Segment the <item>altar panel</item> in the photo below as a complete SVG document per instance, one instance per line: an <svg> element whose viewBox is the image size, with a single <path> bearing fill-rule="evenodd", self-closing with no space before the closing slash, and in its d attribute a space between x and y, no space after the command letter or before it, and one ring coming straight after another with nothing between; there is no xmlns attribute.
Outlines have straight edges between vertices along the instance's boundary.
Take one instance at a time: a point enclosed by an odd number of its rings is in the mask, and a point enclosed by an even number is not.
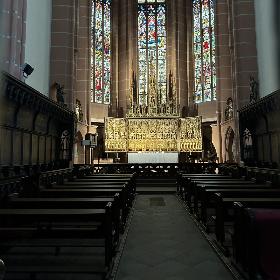
<svg viewBox="0 0 280 280"><path fill-rule="evenodd" d="M174 152L141 152L137 153L128 153L128 163L178 163L178 153Z"/></svg>

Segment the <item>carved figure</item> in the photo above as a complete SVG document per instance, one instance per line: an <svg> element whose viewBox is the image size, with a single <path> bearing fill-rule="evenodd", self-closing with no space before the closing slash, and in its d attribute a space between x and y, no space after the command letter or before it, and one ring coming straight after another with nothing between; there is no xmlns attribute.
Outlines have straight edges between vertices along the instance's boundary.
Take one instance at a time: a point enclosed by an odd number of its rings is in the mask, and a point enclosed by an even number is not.
<svg viewBox="0 0 280 280"><path fill-rule="evenodd" d="M83 114L81 102L77 99L76 100L76 114L79 121L82 122L83 120Z"/></svg>
<svg viewBox="0 0 280 280"><path fill-rule="evenodd" d="M64 86L59 85L61 84L55 83L56 91L56 97L57 101L60 105L64 105Z"/></svg>
<svg viewBox="0 0 280 280"><path fill-rule="evenodd" d="M259 89L258 82L256 82L253 76L250 76L250 102L254 102L257 101L258 97L258 91Z"/></svg>
<svg viewBox="0 0 280 280"><path fill-rule="evenodd" d="M231 98L228 98L227 103L227 105L225 111L225 119L226 121L232 119L233 117L233 102Z"/></svg>

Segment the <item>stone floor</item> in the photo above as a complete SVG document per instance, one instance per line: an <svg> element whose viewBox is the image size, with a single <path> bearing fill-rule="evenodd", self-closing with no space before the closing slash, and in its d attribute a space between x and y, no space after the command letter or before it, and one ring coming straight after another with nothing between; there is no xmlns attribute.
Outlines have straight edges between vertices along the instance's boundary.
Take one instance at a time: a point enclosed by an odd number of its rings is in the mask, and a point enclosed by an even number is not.
<svg viewBox="0 0 280 280"><path fill-rule="evenodd" d="M201 233L178 200L175 195L159 195L139 195L135 205L135 209L128 235L117 273L116 280L186 280L198 279L209 280L233 280L231 273L225 267Z"/></svg>

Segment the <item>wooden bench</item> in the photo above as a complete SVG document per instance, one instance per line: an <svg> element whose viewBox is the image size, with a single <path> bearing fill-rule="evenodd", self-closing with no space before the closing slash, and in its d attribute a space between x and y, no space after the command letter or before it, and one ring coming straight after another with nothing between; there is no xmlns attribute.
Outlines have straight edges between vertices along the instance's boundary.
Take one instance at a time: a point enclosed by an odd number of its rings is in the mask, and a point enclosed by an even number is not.
<svg viewBox="0 0 280 280"><path fill-rule="evenodd" d="M132 185L133 188L136 189L136 173L132 173L134 174L112 174L104 176L99 175L87 176L81 179L76 179L75 181L80 183L81 182L94 182L92 183L98 182L103 183L110 182L121 182L126 183L130 185Z"/></svg>
<svg viewBox="0 0 280 280"><path fill-rule="evenodd" d="M120 188L118 189L123 189L124 194L125 192L125 197L129 206L131 206L136 194L134 187L133 187L127 183L116 183L111 185L110 183L104 184L94 184L88 183L90 184L85 184L75 183L77 184L56 185L55 185L48 189L59 190L57 189L64 190L78 190L82 189L87 190L85 189L91 190L92 189L98 190L115 189Z"/></svg>
<svg viewBox="0 0 280 280"><path fill-rule="evenodd" d="M127 193L126 186L125 184L122 188L106 188L92 189L94 188L85 189L81 188L67 189L58 188L46 189L41 190L37 195L38 197L63 198L88 198L109 197L113 197L118 192L120 196L120 206L121 210L122 224L121 229L124 230L125 224L128 216L129 210L132 206L132 202Z"/></svg>
<svg viewBox="0 0 280 280"><path fill-rule="evenodd" d="M112 206L109 202L104 209L99 209L0 209L0 235L2 241L0 245L2 248L14 247L29 244L36 247L46 246L53 247L62 246L71 247L78 247L83 246L83 239L91 240L104 239L105 257L104 268L99 267L101 272L110 267L115 251L113 242L114 238L113 233ZM12 267L8 266L6 271L18 271L18 267ZM30 267L26 267L25 272L34 272ZM96 242L92 242L92 247L96 246ZM73 242L73 239L78 239L77 242ZM21 266L20 271L25 270ZM9 264L8 259L6 264Z"/></svg>
<svg viewBox="0 0 280 280"><path fill-rule="evenodd" d="M184 193L183 196L184 200L186 201L189 208L191 209L192 197L194 200L194 204L196 199L198 199L197 195L199 195L199 191L201 187L206 186L221 186L223 187L233 185L252 185L255 183L254 182L238 180L206 180L208 181L202 180L192 180L188 187L189 188L186 188Z"/></svg>
<svg viewBox="0 0 280 280"><path fill-rule="evenodd" d="M50 171L42 172L40 175L40 183L45 186L48 186L54 183L60 184L64 184L63 183L66 178L69 179L73 177L73 168L67 168L63 169L59 169Z"/></svg>
<svg viewBox="0 0 280 280"><path fill-rule="evenodd" d="M198 209L199 202L200 202L204 199L205 202L205 197L203 197L204 192L203 194L205 188L210 189L223 189L227 188L229 189L240 188L244 187L245 188L268 188L271 186L262 184L256 184L252 182L241 181L239 182L233 182L229 181L231 182L216 182L198 183L194 189L193 190L193 203L194 213L197 213ZM188 198L188 204L190 198Z"/></svg>
<svg viewBox="0 0 280 280"><path fill-rule="evenodd" d="M279 237L280 235L280 209L273 209L260 207L262 208L243 208L243 235L239 237L243 240L241 249L243 257L242 262L243 267L247 270L250 279L279 279L280 275L279 257L280 245Z"/></svg>
<svg viewBox="0 0 280 280"><path fill-rule="evenodd" d="M119 193L115 193L114 197L84 198L61 198L33 197L24 198L20 197L12 196L5 204L6 208L27 208L38 209L42 208L51 209L94 209L105 208L108 202L112 203L112 211L115 234L115 243L117 244L119 240L119 234L121 229L122 231L121 225L126 222L122 220L121 209L121 205L120 200Z"/></svg>
<svg viewBox="0 0 280 280"><path fill-rule="evenodd" d="M216 193L215 196L216 213L215 216L215 232L217 240L222 243L225 241L225 221L226 217L231 218L226 221L234 222L234 217L229 215L229 211L233 210L233 206L235 202L241 202L243 206L250 207L280 207L280 197L272 197L268 192L268 197L266 197L266 193L262 194L262 197L254 197L254 193L250 193L248 197L244 197L241 192L240 196L224 196L220 193Z"/></svg>
<svg viewBox="0 0 280 280"><path fill-rule="evenodd" d="M208 181L206 182L210 181L215 180L213 181L224 180L232 180L232 178L224 176L218 175L220 176L215 176L191 177L187 177L183 179L181 184L178 188L179 195L183 198L186 193L188 193L192 192L194 186L196 181L201 181L203 182Z"/></svg>
<svg viewBox="0 0 280 280"><path fill-rule="evenodd" d="M230 176L226 176L219 174L178 174L177 179L177 191L180 195L181 194L184 192L184 188L191 180L196 179L219 179L226 178L230 179L231 178Z"/></svg>
<svg viewBox="0 0 280 280"><path fill-rule="evenodd" d="M218 188L214 189L206 189L208 188L203 189L203 191L201 203L201 220L204 225L207 225L208 217L207 209L207 205L209 205L209 198L214 198L215 193L220 193L224 196L228 196L251 197L249 196L257 197L261 197L265 196L268 197L279 196L280 194L280 189L270 188L265 187L255 188L248 188L242 187L244 188L230 188L232 189L227 188L221 189Z"/></svg>
<svg viewBox="0 0 280 280"><path fill-rule="evenodd" d="M126 183L124 184L125 183L108 184L81 184L77 183L77 184L53 186L52 187L51 189L62 189L66 190L77 189L98 189L102 190L103 189L122 188L125 190L129 205L131 206L133 201L135 197L135 189L130 185Z"/></svg>

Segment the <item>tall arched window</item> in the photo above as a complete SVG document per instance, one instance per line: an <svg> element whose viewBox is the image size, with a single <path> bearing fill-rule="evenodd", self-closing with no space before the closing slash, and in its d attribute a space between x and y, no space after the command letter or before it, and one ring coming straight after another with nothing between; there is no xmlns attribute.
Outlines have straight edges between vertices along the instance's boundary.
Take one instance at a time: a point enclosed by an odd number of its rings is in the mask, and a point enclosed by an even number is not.
<svg viewBox="0 0 280 280"><path fill-rule="evenodd" d="M92 0L91 29L91 97L91 101L97 103L110 104L111 80L111 0Z"/></svg>
<svg viewBox="0 0 280 280"><path fill-rule="evenodd" d="M161 96L161 104L166 102L167 85L166 66L166 9L165 0L138 0L138 68L139 86L138 90L139 94L139 104L147 104L147 98L149 89L148 85L149 77L154 76L155 80L157 83L157 88Z"/></svg>
<svg viewBox="0 0 280 280"><path fill-rule="evenodd" d="M195 77L194 99L196 103L199 103L209 101L216 100L216 75L215 52L215 25L214 0L193 0L193 23L194 61Z"/></svg>

